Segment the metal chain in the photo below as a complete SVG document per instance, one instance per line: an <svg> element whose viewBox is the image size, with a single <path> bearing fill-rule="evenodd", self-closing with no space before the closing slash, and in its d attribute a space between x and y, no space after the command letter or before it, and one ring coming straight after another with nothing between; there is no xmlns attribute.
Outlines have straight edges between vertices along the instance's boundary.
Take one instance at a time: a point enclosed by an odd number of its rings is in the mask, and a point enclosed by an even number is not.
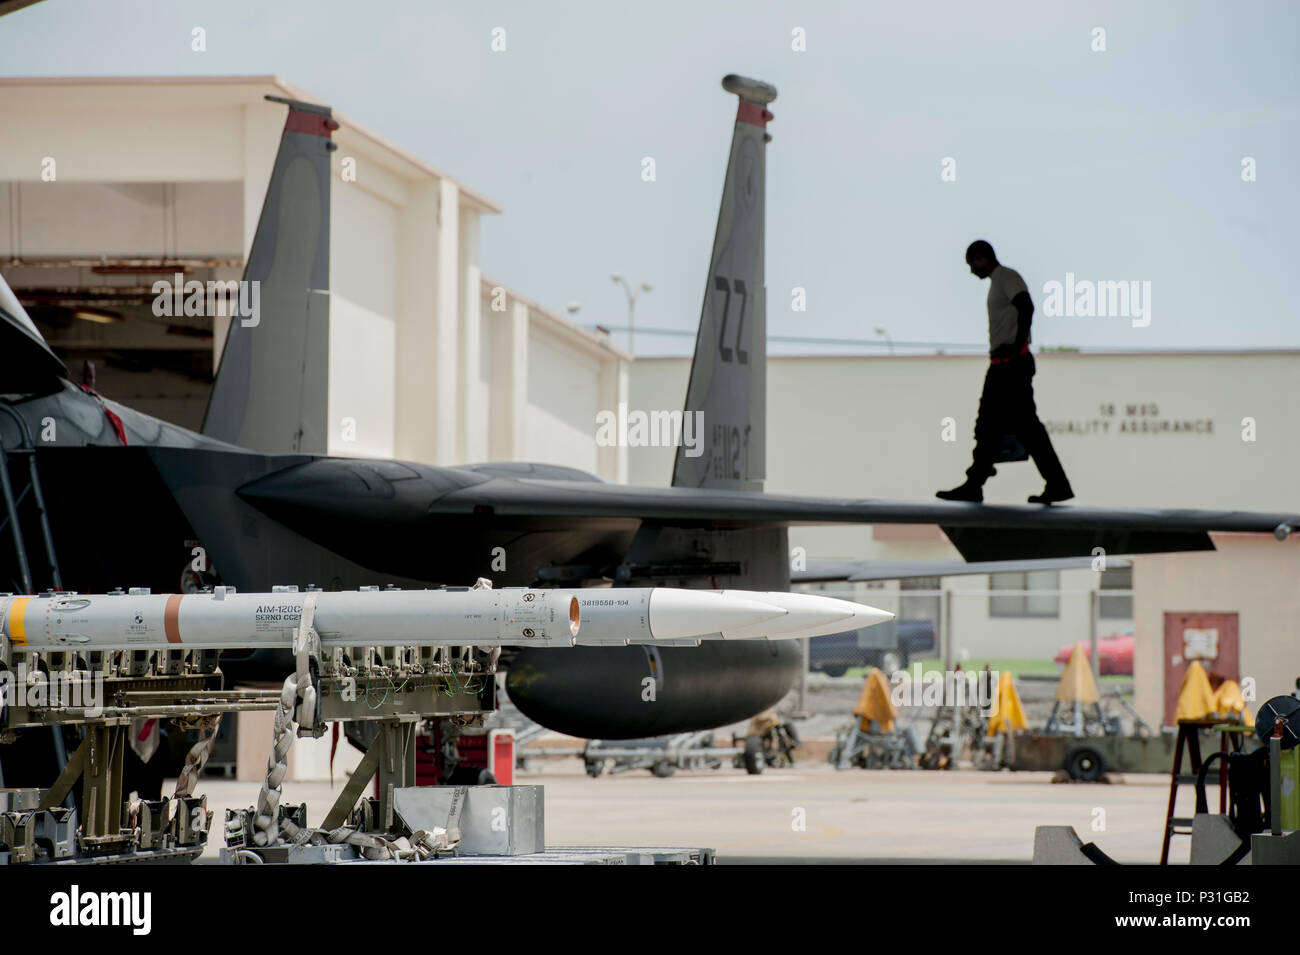
<svg viewBox="0 0 1300 955"><path fill-rule="evenodd" d="M332 830L299 827L293 821L285 819L282 823L282 831L294 845L306 845L347 844L358 848L363 858L373 860L421 861L454 848L459 840L452 841L443 829L432 832L417 830L408 838L391 839L380 834L362 832L350 826L341 826Z"/></svg>
<svg viewBox="0 0 1300 955"><path fill-rule="evenodd" d="M286 677L274 716L272 748L268 760L267 772L258 796L254 824L254 842L260 846L268 846L277 841L278 834L275 830L275 820L282 792L282 784L287 771L287 756L292 746L296 728L291 715L298 698L298 673Z"/></svg>
<svg viewBox="0 0 1300 955"><path fill-rule="evenodd" d="M200 718L196 727L200 737L188 752L182 769L178 777L172 799L177 799L191 796L196 788L199 777L211 755L220 725L222 714L217 714Z"/></svg>
<svg viewBox="0 0 1300 955"><path fill-rule="evenodd" d="M287 771L287 757L302 721L315 721L316 694L310 679L310 659L317 640L314 628L315 593L305 595L294 644L296 672L286 678L274 716L272 748L268 760L267 773L258 797L254 822L254 842L260 846L268 846L279 840L276 823L277 812L282 793L282 784Z"/></svg>
<svg viewBox="0 0 1300 955"><path fill-rule="evenodd" d="M359 849L364 859L419 861L455 848L459 841L459 832L417 830L409 839L390 840L383 835L361 832L350 826L342 826L329 831L300 827L290 819L281 820L277 831L276 818L287 768L287 758L297 730L293 716L295 708L303 702L298 690L300 677L304 675L301 671L286 678L275 713L272 744L267 773L259 793L254 821L254 842L261 847L273 845L283 836L295 845L349 844Z"/></svg>

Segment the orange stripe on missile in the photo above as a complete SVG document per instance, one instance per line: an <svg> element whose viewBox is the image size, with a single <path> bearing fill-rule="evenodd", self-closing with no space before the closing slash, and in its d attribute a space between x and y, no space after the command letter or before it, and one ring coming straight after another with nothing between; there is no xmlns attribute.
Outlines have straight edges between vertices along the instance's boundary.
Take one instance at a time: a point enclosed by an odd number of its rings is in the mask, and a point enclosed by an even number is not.
<svg viewBox="0 0 1300 955"><path fill-rule="evenodd" d="M164 616L164 629L167 642L178 644L182 642L179 627L179 612L182 595L170 595L166 601Z"/></svg>
<svg viewBox="0 0 1300 955"><path fill-rule="evenodd" d="M31 598L25 596L14 599L10 606L8 618L8 635L13 644L26 647L27 643L25 621L25 611Z"/></svg>

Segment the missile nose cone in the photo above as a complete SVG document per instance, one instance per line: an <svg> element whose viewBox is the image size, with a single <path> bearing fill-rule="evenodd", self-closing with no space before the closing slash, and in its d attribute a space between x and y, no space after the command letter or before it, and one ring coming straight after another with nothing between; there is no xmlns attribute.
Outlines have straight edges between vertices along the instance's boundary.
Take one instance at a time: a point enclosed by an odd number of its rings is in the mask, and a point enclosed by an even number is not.
<svg viewBox="0 0 1300 955"><path fill-rule="evenodd" d="M769 639L810 637L842 632L871 626L892 618L892 613L850 601L816 594L800 593L770 592L757 595L762 599L785 609L788 616L779 620L747 628L743 632L726 635L730 637L765 637Z"/></svg>
<svg viewBox="0 0 1300 955"><path fill-rule="evenodd" d="M720 632L725 634L759 624L776 621L786 615L786 610L763 599L767 595L753 594L738 596L735 592L654 588L649 603L649 628L654 639L687 639Z"/></svg>
<svg viewBox="0 0 1300 955"><path fill-rule="evenodd" d="M729 638L771 638L800 636L824 626L833 625L836 630L847 628L853 615L853 606L844 601L813 594L778 592L764 592L753 595L786 611L785 617L768 621L725 634Z"/></svg>
<svg viewBox="0 0 1300 955"><path fill-rule="evenodd" d="M894 613L886 611L866 605L857 604L853 614L855 628L862 628L872 626L896 618Z"/></svg>

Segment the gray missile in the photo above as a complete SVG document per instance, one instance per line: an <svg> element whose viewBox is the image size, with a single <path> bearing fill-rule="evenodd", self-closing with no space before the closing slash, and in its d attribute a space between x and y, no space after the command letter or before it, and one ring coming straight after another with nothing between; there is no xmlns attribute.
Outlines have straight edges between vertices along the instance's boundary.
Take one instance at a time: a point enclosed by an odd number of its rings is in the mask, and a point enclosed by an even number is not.
<svg viewBox="0 0 1300 955"><path fill-rule="evenodd" d="M861 605L818 597L804 603L800 595L656 588L596 588L565 590L511 588L402 591L236 593L233 588L218 587L211 594L157 595L135 591L123 594L0 597L0 633L16 650L271 648L292 647L307 601L313 604L311 622L323 646L406 646L453 645L567 647L581 642L624 644L631 640L673 646L684 640L803 636L822 625L832 603L851 618Z"/></svg>

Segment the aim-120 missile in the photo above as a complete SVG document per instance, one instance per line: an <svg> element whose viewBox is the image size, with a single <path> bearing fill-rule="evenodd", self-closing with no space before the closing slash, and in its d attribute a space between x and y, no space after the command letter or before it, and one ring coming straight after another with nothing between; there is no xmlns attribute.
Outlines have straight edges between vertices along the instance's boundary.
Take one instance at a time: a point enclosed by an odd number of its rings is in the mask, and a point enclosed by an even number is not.
<svg viewBox="0 0 1300 955"><path fill-rule="evenodd" d="M323 646L427 646L450 645L559 647L585 643L599 644L654 643L674 646L684 640L790 638L843 631L886 620L893 615L849 602L814 595L648 588L527 589L523 588L393 591L236 593L233 588L217 587L212 593L155 595L142 591L98 595L0 596L0 634L17 650L211 649L291 647L307 601L313 603L311 622Z"/></svg>

